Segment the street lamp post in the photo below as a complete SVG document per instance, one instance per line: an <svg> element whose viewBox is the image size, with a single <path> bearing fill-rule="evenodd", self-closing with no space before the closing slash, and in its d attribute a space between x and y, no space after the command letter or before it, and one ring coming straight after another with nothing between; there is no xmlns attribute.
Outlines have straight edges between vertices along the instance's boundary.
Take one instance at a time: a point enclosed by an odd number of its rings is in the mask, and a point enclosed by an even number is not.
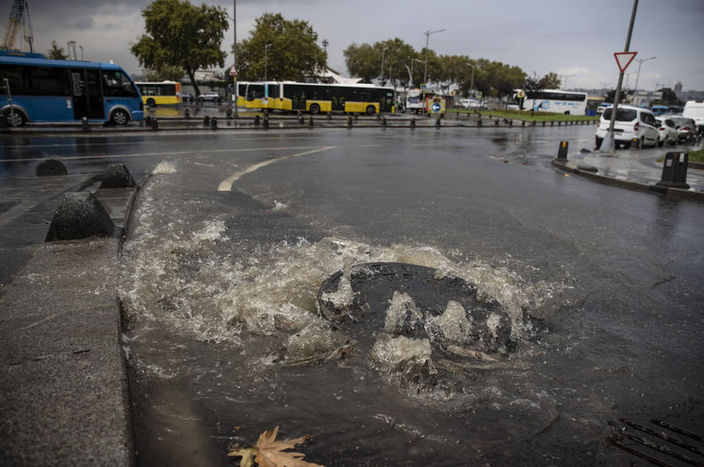
<svg viewBox="0 0 704 467"><path fill-rule="evenodd" d="M426 36L425 58L424 75L424 83L427 87L427 69L428 57L429 43L429 39L430 35L437 33L443 32L447 29L439 29L441 30L429 31L429 30L424 33Z"/></svg>
<svg viewBox="0 0 704 467"><path fill-rule="evenodd" d="M233 77L233 96L235 104L235 117L238 117L238 104L237 99L238 99L237 76L237 56L236 41L237 43L236 34L236 0L233 0L233 35L234 33L233 42L233 66L235 74Z"/></svg>
<svg viewBox="0 0 704 467"><path fill-rule="evenodd" d="M637 75L635 87L635 90L637 93L638 89L639 76L640 72L642 63L651 60L658 58L655 56L643 59L636 59L639 63L638 69L637 71Z"/></svg>
<svg viewBox="0 0 704 467"><path fill-rule="evenodd" d="M382 84L383 86L384 68L384 55L387 48L382 48L381 53L381 63L380 80L380 84Z"/></svg>
<svg viewBox="0 0 704 467"><path fill-rule="evenodd" d="M269 49L271 46L271 44L265 44L264 47L264 81L267 81L267 69L268 53Z"/></svg>

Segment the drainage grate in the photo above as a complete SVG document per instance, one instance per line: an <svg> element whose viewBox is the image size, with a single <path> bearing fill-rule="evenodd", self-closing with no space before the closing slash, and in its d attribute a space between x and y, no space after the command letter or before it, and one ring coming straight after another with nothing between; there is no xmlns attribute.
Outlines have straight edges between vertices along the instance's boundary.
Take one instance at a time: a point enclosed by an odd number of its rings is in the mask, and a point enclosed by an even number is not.
<svg viewBox="0 0 704 467"><path fill-rule="evenodd" d="M608 441L616 447L635 456L659 466L676 466L685 465L704 466L704 439L701 435L662 420L654 419L647 423L643 424L621 419L619 423L611 423L618 430L611 435Z"/></svg>

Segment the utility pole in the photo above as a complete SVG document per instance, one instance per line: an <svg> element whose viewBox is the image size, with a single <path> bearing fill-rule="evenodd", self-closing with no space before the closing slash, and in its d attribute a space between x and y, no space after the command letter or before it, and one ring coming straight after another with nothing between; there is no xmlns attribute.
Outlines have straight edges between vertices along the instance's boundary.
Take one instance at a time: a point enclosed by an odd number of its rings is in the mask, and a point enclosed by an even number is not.
<svg viewBox="0 0 704 467"><path fill-rule="evenodd" d="M264 81L267 81L267 67L268 55L268 51L271 46L271 44L265 44L264 47Z"/></svg>
<svg viewBox="0 0 704 467"><path fill-rule="evenodd" d="M427 67L428 59L429 39L430 35L437 33L443 32L447 29L439 29L441 30L429 31L429 30L424 33L426 36L425 56L424 79L424 83L427 87Z"/></svg>
<svg viewBox="0 0 704 467"><path fill-rule="evenodd" d="M618 107L621 95L621 87L623 83L624 72L622 70L619 75L619 76L613 104L609 128L599 150L601 152L609 152L613 150L615 146L614 137L614 132L616 117L618 111ZM624 52L629 52L630 43L635 19L638 5L638 0L634 0L627 36L625 45Z"/></svg>
<svg viewBox="0 0 704 467"><path fill-rule="evenodd" d="M380 84L383 85L384 71L384 55L387 48L383 47L381 53L381 63L380 80Z"/></svg>

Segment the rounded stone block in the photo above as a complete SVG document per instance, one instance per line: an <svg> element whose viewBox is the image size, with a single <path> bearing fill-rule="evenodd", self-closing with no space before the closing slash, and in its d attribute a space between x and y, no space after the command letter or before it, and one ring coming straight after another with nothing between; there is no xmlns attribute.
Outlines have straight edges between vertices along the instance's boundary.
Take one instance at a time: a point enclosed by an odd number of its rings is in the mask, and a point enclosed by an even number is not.
<svg viewBox="0 0 704 467"><path fill-rule="evenodd" d="M39 163L36 170L36 176L48 176L67 175L67 170L64 164L58 160L54 159L46 159Z"/></svg>
<svg viewBox="0 0 704 467"><path fill-rule="evenodd" d="M108 188L122 188L135 186L135 183L127 168L124 164L110 164L105 170L102 175L102 179L100 189Z"/></svg>
<svg viewBox="0 0 704 467"><path fill-rule="evenodd" d="M50 225L46 240L48 242L62 240L70 240L81 239L95 236L104 237L112 235L114 228L114 224L106 211L92 193L83 192L67 193L60 198L59 203Z"/></svg>

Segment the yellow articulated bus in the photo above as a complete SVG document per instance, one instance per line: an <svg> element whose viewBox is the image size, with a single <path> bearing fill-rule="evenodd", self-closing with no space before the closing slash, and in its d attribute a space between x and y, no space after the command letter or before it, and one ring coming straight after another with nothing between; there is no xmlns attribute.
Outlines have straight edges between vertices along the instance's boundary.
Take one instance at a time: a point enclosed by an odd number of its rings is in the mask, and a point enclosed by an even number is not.
<svg viewBox="0 0 704 467"><path fill-rule="evenodd" d="M179 104L182 102L181 89L181 83L173 81L164 81L160 82L135 82L142 96L143 103L148 106Z"/></svg>
<svg viewBox="0 0 704 467"><path fill-rule="evenodd" d="M293 111L302 111L314 114L327 112L363 113L371 115L387 112L394 112L395 93L393 88L380 87L370 84L358 84L352 85L285 82L239 82L237 88L237 106L251 109Z"/></svg>

